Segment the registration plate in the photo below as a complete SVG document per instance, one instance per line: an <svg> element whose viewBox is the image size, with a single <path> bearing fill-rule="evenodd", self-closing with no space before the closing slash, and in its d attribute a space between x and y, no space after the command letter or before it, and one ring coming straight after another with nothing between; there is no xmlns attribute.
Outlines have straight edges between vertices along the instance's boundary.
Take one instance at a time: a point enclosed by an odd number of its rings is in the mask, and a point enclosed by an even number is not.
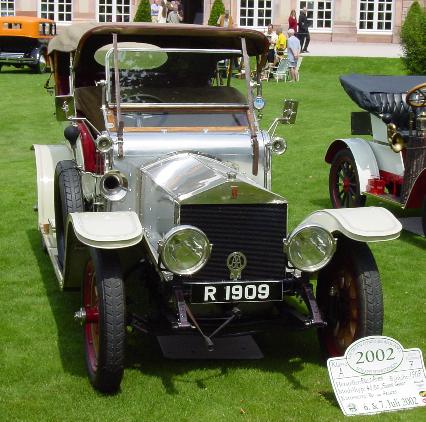
<svg viewBox="0 0 426 422"><path fill-rule="evenodd" d="M282 281L251 281L247 282L224 282L200 284L192 284L191 303L216 303L239 302L253 302L276 301L281 301L283 296L282 291Z"/></svg>

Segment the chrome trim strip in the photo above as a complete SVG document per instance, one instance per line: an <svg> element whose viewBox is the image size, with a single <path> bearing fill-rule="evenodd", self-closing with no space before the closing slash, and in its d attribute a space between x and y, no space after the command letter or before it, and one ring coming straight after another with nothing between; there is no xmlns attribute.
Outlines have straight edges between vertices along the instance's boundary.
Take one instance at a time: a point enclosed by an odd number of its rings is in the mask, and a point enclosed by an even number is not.
<svg viewBox="0 0 426 422"><path fill-rule="evenodd" d="M143 109L165 109L163 108L171 109L194 108L194 107L203 109L220 108L225 109L240 108L247 109L249 108L248 104L238 103L231 103L227 104L219 103L121 103L121 109L132 109L136 108ZM110 103L108 108L115 109L116 103Z"/></svg>
<svg viewBox="0 0 426 422"><path fill-rule="evenodd" d="M185 285L213 285L234 284L240 284L261 283L283 283L283 280L225 280L221 281L183 281L182 283ZM283 256L283 261L284 259L284 254Z"/></svg>

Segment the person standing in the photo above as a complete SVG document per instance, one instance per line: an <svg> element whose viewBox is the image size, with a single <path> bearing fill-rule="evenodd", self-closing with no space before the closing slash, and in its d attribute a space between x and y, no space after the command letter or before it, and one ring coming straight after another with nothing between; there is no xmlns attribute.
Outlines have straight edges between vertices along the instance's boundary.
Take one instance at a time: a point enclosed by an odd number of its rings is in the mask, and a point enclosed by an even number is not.
<svg viewBox="0 0 426 422"><path fill-rule="evenodd" d="M276 58L275 62L279 61L283 58L285 50L287 46L287 40L283 32L282 28L278 28L277 31L277 39L275 47L276 51Z"/></svg>
<svg viewBox="0 0 426 422"><path fill-rule="evenodd" d="M159 3L160 0L154 0L154 1L151 5L151 21L154 23L158 23L158 20L159 6L160 8Z"/></svg>
<svg viewBox="0 0 426 422"><path fill-rule="evenodd" d="M293 9L290 14L289 18L288 19L289 29L293 29L295 32L296 34L297 30L298 22L296 16L296 11Z"/></svg>
<svg viewBox="0 0 426 422"><path fill-rule="evenodd" d="M268 39L269 43L269 47L268 51L267 58L268 63L274 63L275 61L275 47L277 40L278 37L276 33L273 29L273 25L269 24L265 33L265 35Z"/></svg>
<svg viewBox="0 0 426 422"><path fill-rule="evenodd" d="M161 0L158 11L158 23L166 23L167 21L168 8L165 0Z"/></svg>
<svg viewBox="0 0 426 422"><path fill-rule="evenodd" d="M230 14L229 10L225 10L225 13L219 16L217 23L217 26L221 27L225 27L232 28L233 26L233 19L231 15Z"/></svg>
<svg viewBox="0 0 426 422"><path fill-rule="evenodd" d="M297 82L298 78L297 63L300 55L301 49L301 44L299 39L295 35L294 29L289 29L288 32L287 50L290 73L293 82Z"/></svg>
<svg viewBox="0 0 426 422"><path fill-rule="evenodd" d="M309 27L309 25L307 15L307 8L305 7L300 11L298 26L299 24L299 30L298 34L301 46L301 52L309 53L308 48L310 40Z"/></svg>
<svg viewBox="0 0 426 422"><path fill-rule="evenodd" d="M173 6L173 10L168 14L167 21L168 23L177 24L182 22L183 18L179 12L178 9L178 4L174 4Z"/></svg>

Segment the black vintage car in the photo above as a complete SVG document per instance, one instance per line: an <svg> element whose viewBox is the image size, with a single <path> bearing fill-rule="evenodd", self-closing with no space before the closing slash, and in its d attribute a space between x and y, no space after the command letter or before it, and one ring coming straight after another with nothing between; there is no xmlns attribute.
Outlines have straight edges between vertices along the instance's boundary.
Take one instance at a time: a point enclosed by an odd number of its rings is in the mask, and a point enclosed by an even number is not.
<svg viewBox="0 0 426 422"><path fill-rule="evenodd" d="M8 16L6 17L0 17L0 71L3 65L10 65L19 68L24 66L28 66L37 73L43 73L49 65L47 53L47 47L48 43L56 33L56 25L54 21L47 19L22 16Z"/></svg>

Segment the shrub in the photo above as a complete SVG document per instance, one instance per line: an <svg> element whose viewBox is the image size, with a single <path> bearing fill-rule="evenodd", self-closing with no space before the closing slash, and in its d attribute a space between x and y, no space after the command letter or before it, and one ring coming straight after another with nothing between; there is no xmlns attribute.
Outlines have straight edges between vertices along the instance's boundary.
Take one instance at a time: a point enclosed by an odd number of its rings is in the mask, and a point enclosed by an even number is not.
<svg viewBox="0 0 426 422"><path fill-rule="evenodd" d="M208 21L208 25L215 26L217 25L217 22L220 16L220 15L224 14L225 10L222 0L215 0L211 9L210 16Z"/></svg>
<svg viewBox="0 0 426 422"><path fill-rule="evenodd" d="M404 55L403 57L403 61L409 73L422 75L426 74L426 10L420 6L416 0L410 8L401 29L401 42Z"/></svg>
<svg viewBox="0 0 426 422"><path fill-rule="evenodd" d="M151 5L149 1L150 0L140 0L138 8L134 17L134 22L151 22Z"/></svg>

